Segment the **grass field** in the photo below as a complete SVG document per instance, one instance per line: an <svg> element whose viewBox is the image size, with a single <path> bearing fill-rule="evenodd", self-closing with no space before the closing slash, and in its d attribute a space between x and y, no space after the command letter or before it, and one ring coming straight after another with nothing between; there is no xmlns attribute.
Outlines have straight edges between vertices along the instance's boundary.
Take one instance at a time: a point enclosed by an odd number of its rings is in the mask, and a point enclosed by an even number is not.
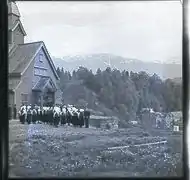
<svg viewBox="0 0 190 180"><path fill-rule="evenodd" d="M157 131L153 135L146 133L140 128L132 128L113 130L108 130L89 128L60 127L56 128L52 126L40 124L23 125L16 121L10 121L9 128L9 173L10 177L14 176L25 177L47 177L57 176L61 177L70 176L85 176L100 177L107 176L114 177L147 176L152 177L165 176L182 176L182 134L175 134ZM167 142L162 144L146 144L151 143L159 142L161 141Z"/></svg>

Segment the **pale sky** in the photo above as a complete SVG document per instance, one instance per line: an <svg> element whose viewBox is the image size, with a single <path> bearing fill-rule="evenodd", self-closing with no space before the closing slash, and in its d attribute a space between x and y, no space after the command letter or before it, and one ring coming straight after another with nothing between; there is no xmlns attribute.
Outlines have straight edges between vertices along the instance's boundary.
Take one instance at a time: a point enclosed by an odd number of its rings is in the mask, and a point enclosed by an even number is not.
<svg viewBox="0 0 190 180"><path fill-rule="evenodd" d="M136 58L140 60L151 61L158 60L163 62L173 59L181 62L182 56L182 6L180 1L168 2L150 2L146 1L142 2L128 2L122 1L112 2L114 1L106 2L72 2L74 1L68 2L42 2L33 1L29 2L17 2L18 7L21 14L21 20L24 26L27 36L25 42L39 41L43 40L51 56L60 57L71 55L98 53L109 53L129 58Z"/></svg>

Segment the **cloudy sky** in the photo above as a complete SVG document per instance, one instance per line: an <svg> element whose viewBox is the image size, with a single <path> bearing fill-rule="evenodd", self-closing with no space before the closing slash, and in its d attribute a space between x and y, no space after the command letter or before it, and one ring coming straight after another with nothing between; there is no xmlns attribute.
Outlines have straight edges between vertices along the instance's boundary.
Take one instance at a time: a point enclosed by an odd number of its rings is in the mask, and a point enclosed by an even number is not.
<svg viewBox="0 0 190 180"><path fill-rule="evenodd" d="M174 59L181 62L182 50L182 8L181 3L177 1L171 2L125 2L123 1L117 2L40 2L30 1L32 2L17 2L17 4L21 14L21 20L27 33L26 42L38 41L43 40L51 55L57 57L72 55L98 53L110 53L130 58L136 58L147 61L153 61L157 60L162 61L170 61Z"/></svg>

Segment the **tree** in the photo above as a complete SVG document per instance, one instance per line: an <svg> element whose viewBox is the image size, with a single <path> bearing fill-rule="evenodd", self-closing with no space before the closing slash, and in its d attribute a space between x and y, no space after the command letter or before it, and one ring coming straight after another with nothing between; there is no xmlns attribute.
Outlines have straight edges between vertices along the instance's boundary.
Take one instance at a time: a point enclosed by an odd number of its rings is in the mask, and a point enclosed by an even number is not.
<svg viewBox="0 0 190 180"><path fill-rule="evenodd" d="M71 80L72 78L71 74L68 70L68 80Z"/></svg>
<svg viewBox="0 0 190 180"><path fill-rule="evenodd" d="M100 68L98 68L96 73L97 75L101 75L101 73L102 73Z"/></svg>
<svg viewBox="0 0 190 180"><path fill-rule="evenodd" d="M76 72L77 71L73 70L72 75L72 79L76 80L77 78Z"/></svg>
<svg viewBox="0 0 190 180"><path fill-rule="evenodd" d="M56 70L59 77L60 77L61 73L59 66L58 68L57 66L57 70Z"/></svg>
<svg viewBox="0 0 190 180"><path fill-rule="evenodd" d="M152 108L156 111L170 112L171 111L179 111L182 109L182 105L181 101L182 97L182 83L177 83L170 79L163 81L160 77L155 74L152 76L143 71L136 73L131 71L129 77L129 72L125 70L121 72L115 69L111 70L109 67L105 70L97 69L96 74L86 68L81 66L77 71L72 71L72 77L83 81L83 87L87 88L96 94L98 100L108 108L112 109L114 112L120 115L126 120L134 120L143 108ZM64 87L66 83L70 80L71 76L70 72L64 71L62 67L60 74L60 84ZM90 102L91 98L85 98L88 104L94 104ZM83 99L82 93L81 97L77 99Z"/></svg>

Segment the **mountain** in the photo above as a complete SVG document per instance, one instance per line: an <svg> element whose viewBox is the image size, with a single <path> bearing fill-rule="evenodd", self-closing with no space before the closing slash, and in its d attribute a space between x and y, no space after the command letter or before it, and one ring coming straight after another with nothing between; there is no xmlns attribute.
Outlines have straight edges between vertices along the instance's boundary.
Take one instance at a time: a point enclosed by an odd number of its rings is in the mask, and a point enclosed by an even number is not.
<svg viewBox="0 0 190 180"><path fill-rule="evenodd" d="M178 63L174 63L168 62L169 63L153 62L147 62L136 59L128 58L123 57L115 55L103 53L99 54L82 55L70 56L66 56L62 58L53 58L56 67L63 68L68 71L72 71L76 69L80 66L82 66L92 70L95 73L97 70L99 68L103 70L107 68L109 65L112 69L115 68L121 70L133 71L134 72L145 71L150 74L156 73L158 75L163 79L170 78L182 77L182 65Z"/></svg>

